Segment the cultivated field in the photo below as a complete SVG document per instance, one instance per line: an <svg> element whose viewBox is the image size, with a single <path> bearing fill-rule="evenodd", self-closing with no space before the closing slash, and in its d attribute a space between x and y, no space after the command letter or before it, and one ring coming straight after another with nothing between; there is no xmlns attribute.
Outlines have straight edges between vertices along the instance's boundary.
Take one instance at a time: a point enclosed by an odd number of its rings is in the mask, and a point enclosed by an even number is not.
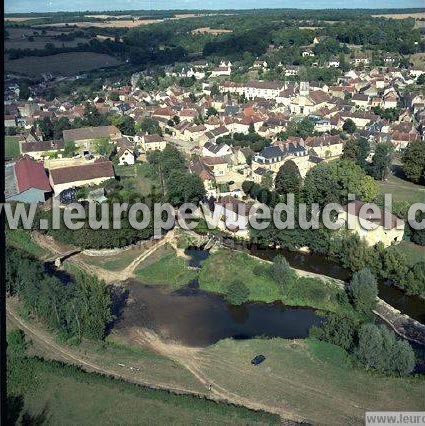
<svg viewBox="0 0 425 426"><path fill-rule="evenodd" d="M44 57L26 57L14 60L5 60L5 71L10 72L19 73L30 76L38 76L44 73L51 73L57 75L74 75L80 72L87 71L95 69L118 66L122 63L111 55L86 52L73 52L69 53L65 53Z"/></svg>
<svg viewBox="0 0 425 426"><path fill-rule="evenodd" d="M35 27L48 27L59 28L67 26L71 27L86 28L94 27L99 28L134 28L139 26L162 22L162 19L145 19L141 20L112 20L110 21L106 20L103 22L98 21L90 22L84 22L86 21L69 23L63 22L64 23L45 24L34 26Z"/></svg>
<svg viewBox="0 0 425 426"><path fill-rule="evenodd" d="M42 17L36 16L38 17L5 17L4 20L6 22L23 22L27 21L41 19L46 18L48 17Z"/></svg>
<svg viewBox="0 0 425 426"><path fill-rule="evenodd" d="M388 14L372 15L372 17L386 18L393 19L406 19L410 18L421 19L425 19L425 12L418 12L416 13L408 13L392 14Z"/></svg>

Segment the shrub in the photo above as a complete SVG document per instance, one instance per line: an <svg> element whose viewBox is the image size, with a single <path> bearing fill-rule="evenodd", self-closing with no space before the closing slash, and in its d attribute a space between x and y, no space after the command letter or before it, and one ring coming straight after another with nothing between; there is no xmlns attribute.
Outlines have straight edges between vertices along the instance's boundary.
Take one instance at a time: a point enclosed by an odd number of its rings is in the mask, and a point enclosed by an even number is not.
<svg viewBox="0 0 425 426"><path fill-rule="evenodd" d="M375 278L371 271L367 268L365 268L360 271L353 274L353 277L350 283L349 290L350 295L355 308L358 312L368 313L375 307L376 303L376 299L378 294L377 283Z"/></svg>
<svg viewBox="0 0 425 426"><path fill-rule="evenodd" d="M286 259L282 256L278 255L273 259L273 263L271 269L271 273L272 277L279 285L282 291L287 287L294 283L297 277L295 272L290 266Z"/></svg>
<svg viewBox="0 0 425 426"><path fill-rule="evenodd" d="M247 301L249 297L250 292L246 285L240 281L236 280L228 285L227 290L225 297L226 301L233 305L240 305Z"/></svg>
<svg viewBox="0 0 425 426"><path fill-rule="evenodd" d="M341 347L347 351L353 349L356 331L356 324L350 319L337 314L328 314L320 329L317 327L312 327L310 334L320 340L334 344Z"/></svg>

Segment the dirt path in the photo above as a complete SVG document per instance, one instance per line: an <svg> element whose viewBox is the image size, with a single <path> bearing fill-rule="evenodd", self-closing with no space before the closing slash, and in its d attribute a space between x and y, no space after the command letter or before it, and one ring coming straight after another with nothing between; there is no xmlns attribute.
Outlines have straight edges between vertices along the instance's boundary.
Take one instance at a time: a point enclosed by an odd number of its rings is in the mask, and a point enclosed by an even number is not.
<svg viewBox="0 0 425 426"><path fill-rule="evenodd" d="M107 283L115 283L135 277L135 271L140 263L146 259L158 249L168 243L172 242L174 238L174 234L171 230L166 236L159 240L151 247L132 260L132 262L126 267L120 270L107 270L101 267L91 264L85 262L79 253L75 255L66 260L66 261L91 274L95 274L98 278L103 280ZM66 246L59 243L51 237L33 231L32 236L33 241L41 247L49 251L54 255L60 255L60 254L70 250L70 246Z"/></svg>
<svg viewBox="0 0 425 426"><path fill-rule="evenodd" d="M269 412L280 415L284 419L295 421L302 421L304 419L289 412L280 406L263 404L246 398L226 389L210 378L203 372L201 367L202 359L200 355L203 349L199 348L188 347L176 344L163 342L156 334L148 330L144 329L135 331L136 335L134 341L145 346L147 345L160 354L169 358L183 366L193 374L208 390L211 385L210 397L220 400L247 407L254 410L260 410Z"/></svg>
<svg viewBox="0 0 425 426"><path fill-rule="evenodd" d="M81 367L86 370L108 375L155 389L168 390L177 393L193 394L194 395L207 396L207 393L201 394L184 387L171 386L165 383L148 381L141 379L135 379L119 373L118 371L105 368L94 363L79 353L55 342L51 335L37 327L31 325L20 317L10 306L9 302L6 306L6 311L8 318L16 324L19 328L23 330L28 337L38 342L49 352L53 355L52 358L55 359L58 355L65 360Z"/></svg>
<svg viewBox="0 0 425 426"><path fill-rule="evenodd" d="M162 355L166 356L186 368L205 388L205 392L196 392L181 386L173 386L159 382L147 381L143 379L136 379L120 373L118 371L102 367L68 347L56 343L50 334L41 329L31 325L20 317L7 303L6 310L9 319L25 332L28 337L42 345L44 349L51 353L53 359L57 359L59 354L61 359L81 367L85 370L118 378L154 389L170 391L179 394L189 394L203 397L220 402L224 402L246 407L251 409L264 411L280 415L283 420L296 421L304 420L278 407L270 406L251 401L227 390L208 378L201 370L197 356L201 349L181 346L162 342L155 334L145 330L138 332L138 336L134 340L140 344L149 346ZM211 384L211 391L207 390Z"/></svg>

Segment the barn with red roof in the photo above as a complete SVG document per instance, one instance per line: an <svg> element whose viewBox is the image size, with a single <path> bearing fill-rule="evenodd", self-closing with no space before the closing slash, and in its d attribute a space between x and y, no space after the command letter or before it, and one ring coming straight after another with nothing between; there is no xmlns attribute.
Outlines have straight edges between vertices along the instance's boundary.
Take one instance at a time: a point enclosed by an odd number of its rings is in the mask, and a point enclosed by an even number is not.
<svg viewBox="0 0 425 426"><path fill-rule="evenodd" d="M26 203L40 203L45 202L52 192L48 177L44 168L43 163L35 160L28 155L24 155L14 163L6 165L5 170L5 191L6 201L18 201Z"/></svg>

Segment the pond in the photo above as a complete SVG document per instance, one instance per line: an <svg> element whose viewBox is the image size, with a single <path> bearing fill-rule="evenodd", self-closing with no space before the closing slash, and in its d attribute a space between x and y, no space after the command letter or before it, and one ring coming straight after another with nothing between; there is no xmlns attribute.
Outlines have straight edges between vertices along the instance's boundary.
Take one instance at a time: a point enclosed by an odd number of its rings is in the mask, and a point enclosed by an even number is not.
<svg viewBox="0 0 425 426"><path fill-rule="evenodd" d="M114 328L114 333L131 338L135 330L145 327L154 331L162 338L169 341L177 341L182 344L197 347L204 347L215 343L222 339L227 338L245 339L262 336L267 337L279 337L291 339L307 337L311 326L321 324L321 319L312 309L288 307L278 303L267 304L263 303L247 303L240 306L231 306L220 296L196 289L196 283L174 292L161 287L143 285L135 280L128 280L126 284L129 291L126 304Z"/></svg>

